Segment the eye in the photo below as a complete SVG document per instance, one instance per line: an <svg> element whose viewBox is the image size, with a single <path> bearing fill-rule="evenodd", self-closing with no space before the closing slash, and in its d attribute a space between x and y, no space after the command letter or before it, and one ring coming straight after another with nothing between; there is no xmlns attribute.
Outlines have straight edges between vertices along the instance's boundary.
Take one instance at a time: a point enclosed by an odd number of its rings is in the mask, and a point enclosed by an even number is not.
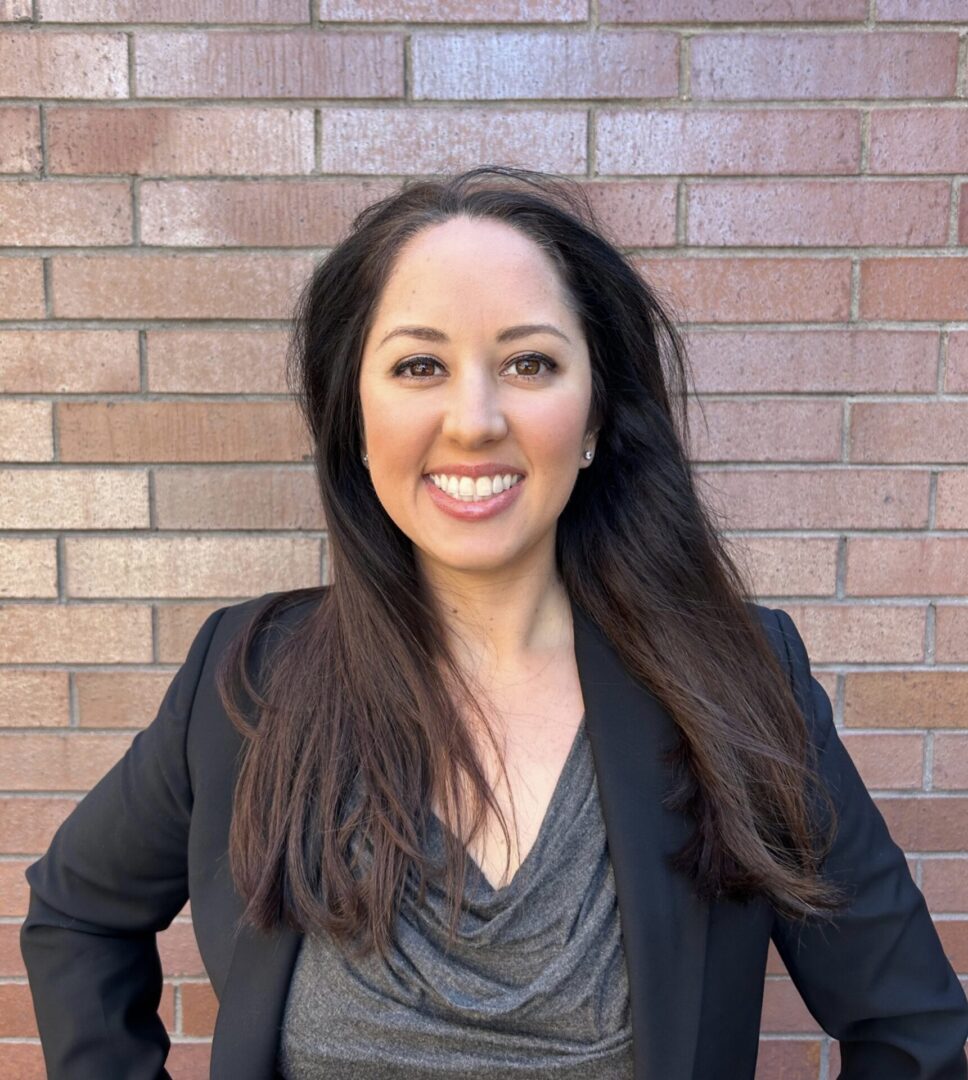
<svg viewBox="0 0 968 1080"><path fill-rule="evenodd" d="M403 377L403 373L411 369L413 365L419 365L428 366L439 365L438 361L431 357L413 357L397 365L393 371L394 376ZM429 377L425 375L412 375L411 373L410 378L418 378ZM432 370L428 375L433 375Z"/></svg>
<svg viewBox="0 0 968 1080"><path fill-rule="evenodd" d="M548 372L556 370L558 365L551 359L541 354L535 353L528 353L515 358L510 362L510 366L513 367L522 363L535 363L547 365ZM540 378L542 373L538 372L525 374L519 372L519 378L530 379L536 379Z"/></svg>
<svg viewBox="0 0 968 1080"><path fill-rule="evenodd" d="M416 356L403 361L393 369L394 376L412 380L432 377L437 373L433 371L434 366L440 367L440 362L431 356ZM512 359L508 366L512 368L520 364L530 364L545 365L549 372L557 370L557 363L542 354L536 353L527 353ZM515 373L518 378L526 380L536 380L542 377L542 371L524 373L520 372ZM414 368L418 369L415 374Z"/></svg>

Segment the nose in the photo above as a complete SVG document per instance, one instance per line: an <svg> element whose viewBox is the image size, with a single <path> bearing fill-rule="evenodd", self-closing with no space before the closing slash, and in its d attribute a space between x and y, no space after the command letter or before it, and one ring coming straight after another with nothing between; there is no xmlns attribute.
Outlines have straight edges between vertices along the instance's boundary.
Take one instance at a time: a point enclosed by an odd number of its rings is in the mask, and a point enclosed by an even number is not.
<svg viewBox="0 0 968 1080"><path fill-rule="evenodd" d="M509 430L501 398L501 387L484 366L467 365L461 367L461 374L453 376L448 382L442 433L456 444L472 446L503 438Z"/></svg>

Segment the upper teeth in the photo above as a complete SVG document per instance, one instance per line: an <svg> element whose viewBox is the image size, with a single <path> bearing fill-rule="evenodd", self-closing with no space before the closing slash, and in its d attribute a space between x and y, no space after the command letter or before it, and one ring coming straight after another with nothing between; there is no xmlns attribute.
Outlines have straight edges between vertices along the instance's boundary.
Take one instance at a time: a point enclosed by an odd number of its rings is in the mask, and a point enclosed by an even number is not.
<svg viewBox="0 0 968 1080"><path fill-rule="evenodd" d="M468 476L462 476L439 474L431 474L431 478L435 485L452 497L468 501L491 497L511 487L521 479L520 474L499 474L492 477L479 477L475 479Z"/></svg>

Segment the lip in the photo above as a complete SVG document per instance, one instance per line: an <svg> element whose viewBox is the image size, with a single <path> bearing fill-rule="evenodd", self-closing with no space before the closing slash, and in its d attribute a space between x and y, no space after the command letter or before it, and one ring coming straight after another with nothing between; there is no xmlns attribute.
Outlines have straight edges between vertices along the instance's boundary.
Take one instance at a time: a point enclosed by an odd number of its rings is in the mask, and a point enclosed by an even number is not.
<svg viewBox="0 0 968 1080"><path fill-rule="evenodd" d="M423 477L431 501L442 511L450 516L463 521L477 521L487 519L501 513L513 504L518 497L520 489L526 481L524 477L510 488L496 495L477 502L465 502L455 499L439 489L428 475Z"/></svg>
<svg viewBox="0 0 968 1080"><path fill-rule="evenodd" d="M454 463L441 465L428 470L424 476L444 474L470 477L475 479L482 476L492 476L496 474L505 474L509 473L524 476L524 470L518 467L504 463L496 462L485 462L476 465L460 464Z"/></svg>

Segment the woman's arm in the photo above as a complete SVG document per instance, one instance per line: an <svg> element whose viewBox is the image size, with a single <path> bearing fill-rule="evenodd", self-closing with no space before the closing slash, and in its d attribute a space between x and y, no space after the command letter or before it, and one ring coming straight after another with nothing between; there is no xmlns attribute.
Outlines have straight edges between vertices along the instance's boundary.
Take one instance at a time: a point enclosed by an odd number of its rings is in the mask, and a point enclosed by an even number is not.
<svg viewBox="0 0 968 1080"><path fill-rule="evenodd" d="M790 655L792 673L800 700L806 702L819 747L819 772L832 793L839 820L835 843L825 862L825 872L851 895L847 907L828 924L812 922L806 926L778 917L771 936L806 1006L823 1029L839 1041L843 1080L968 1080L964 1043L968 1037L968 1001L943 950L923 896L911 877L903 851L896 845L834 727L831 703L821 684L812 677L805 644L788 614L775 608Z"/></svg>
<svg viewBox="0 0 968 1080"><path fill-rule="evenodd" d="M216 626L225 609L218 610L205 621L174 678L152 723L135 737L125 755L84 798L57 831L46 854L27 869L30 901L21 939L49 1080L85 1080L114 1077L136 1080L168 1078L164 1065L171 1044L157 1012L163 979L155 934L166 928L187 901L187 851L192 795L185 755L186 734L198 684Z"/></svg>

